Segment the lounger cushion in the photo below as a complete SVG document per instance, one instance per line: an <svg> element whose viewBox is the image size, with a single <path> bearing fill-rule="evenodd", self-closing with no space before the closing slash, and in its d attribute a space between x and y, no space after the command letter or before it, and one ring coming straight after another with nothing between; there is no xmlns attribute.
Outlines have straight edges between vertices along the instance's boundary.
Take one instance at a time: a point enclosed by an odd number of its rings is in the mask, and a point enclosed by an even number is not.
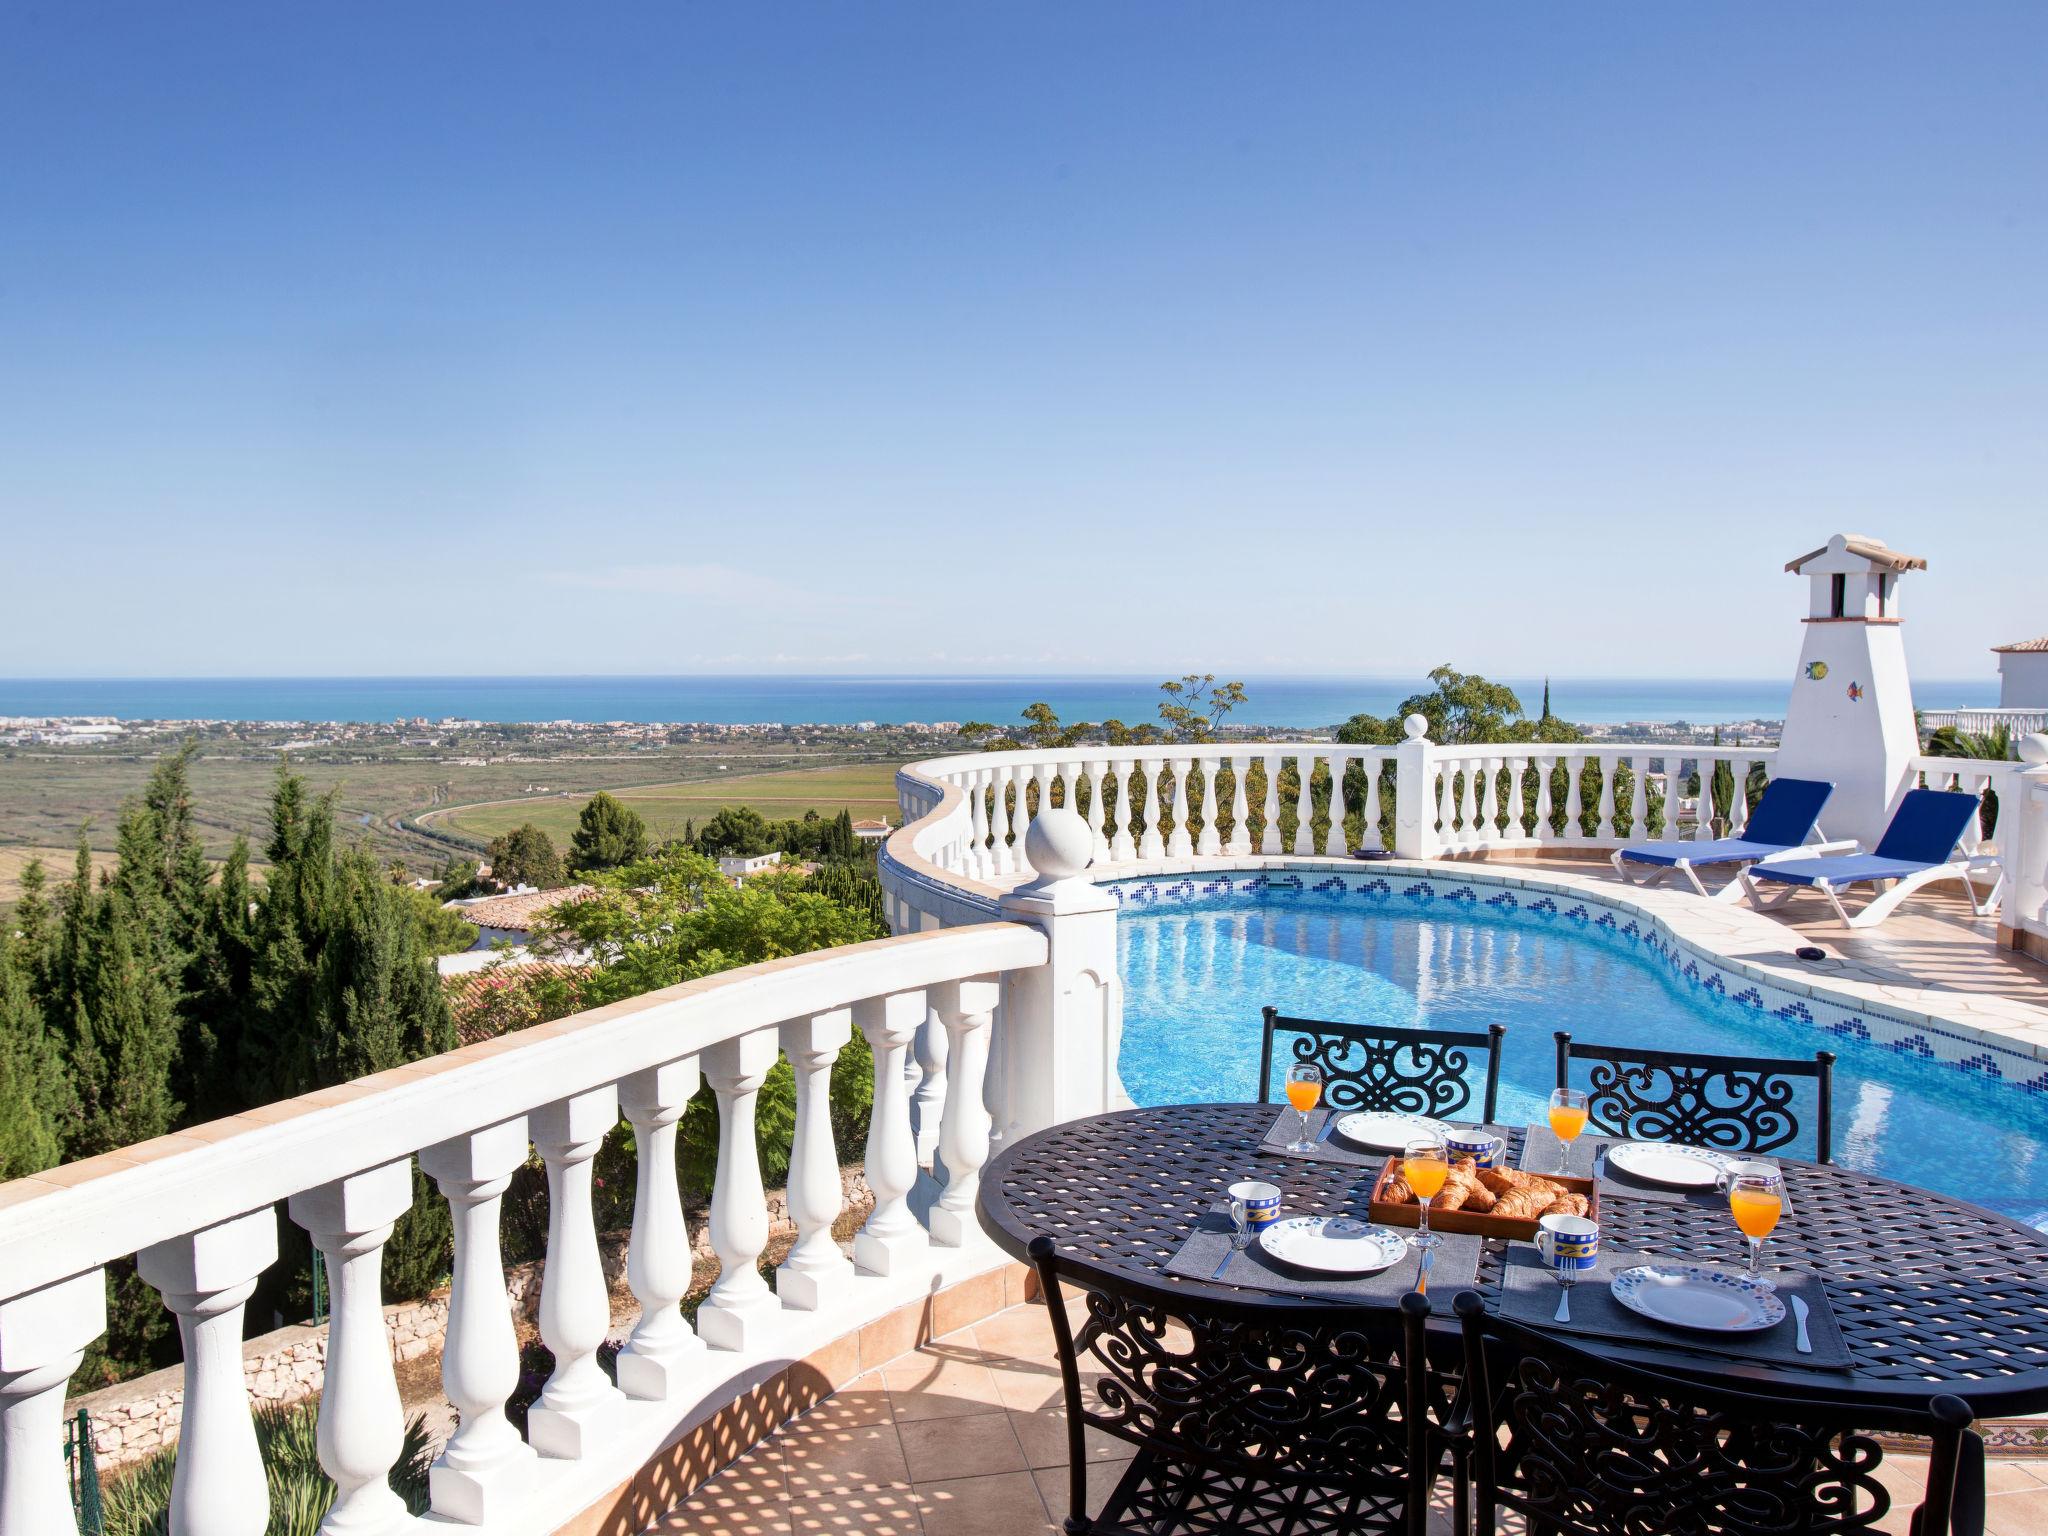
<svg viewBox="0 0 2048 1536"><path fill-rule="evenodd" d="M1933 866L1921 862L1889 858L1874 853L1848 856L1791 860L1752 866L1749 873L1752 877L1808 886L1823 882L1839 887L1869 881L1899 879L1921 873Z"/></svg>
<svg viewBox="0 0 2048 1536"><path fill-rule="evenodd" d="M1676 842L1643 844L1623 848L1619 854L1624 861L1661 866L1672 866L1685 862L1696 867L1720 863L1762 859L1785 851L1782 845L1737 838L1725 838L1706 842Z"/></svg>

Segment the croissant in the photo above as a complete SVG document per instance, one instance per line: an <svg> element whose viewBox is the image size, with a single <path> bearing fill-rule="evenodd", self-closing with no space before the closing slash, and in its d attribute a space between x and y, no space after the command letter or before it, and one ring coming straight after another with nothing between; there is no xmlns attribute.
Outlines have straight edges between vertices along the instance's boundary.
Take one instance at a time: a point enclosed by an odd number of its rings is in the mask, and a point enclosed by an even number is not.
<svg viewBox="0 0 2048 1536"><path fill-rule="evenodd" d="M1395 1204L1414 1204L1414 1195L1407 1183L1403 1173L1396 1171L1387 1181L1382 1192L1383 1201Z"/></svg>
<svg viewBox="0 0 2048 1536"><path fill-rule="evenodd" d="M1575 1192L1567 1191L1559 1194L1542 1214L1547 1215L1560 1215L1585 1216L1589 1208L1587 1198Z"/></svg>
<svg viewBox="0 0 2048 1536"><path fill-rule="evenodd" d="M1519 1170L1503 1169L1489 1169L1479 1171L1478 1177L1496 1194L1504 1194L1511 1190L1541 1188L1550 1190L1554 1193L1563 1188L1551 1180Z"/></svg>
<svg viewBox="0 0 2048 1536"><path fill-rule="evenodd" d="M1529 1219L1544 1214L1556 1195L1547 1190L1523 1188L1509 1190L1498 1198L1492 1212L1495 1216L1512 1219Z"/></svg>
<svg viewBox="0 0 2048 1536"><path fill-rule="evenodd" d="M1478 1170L1470 1158L1453 1163L1449 1182L1457 1182L1465 1193L1460 1208L1484 1214L1493 1211L1497 1198L1477 1176Z"/></svg>

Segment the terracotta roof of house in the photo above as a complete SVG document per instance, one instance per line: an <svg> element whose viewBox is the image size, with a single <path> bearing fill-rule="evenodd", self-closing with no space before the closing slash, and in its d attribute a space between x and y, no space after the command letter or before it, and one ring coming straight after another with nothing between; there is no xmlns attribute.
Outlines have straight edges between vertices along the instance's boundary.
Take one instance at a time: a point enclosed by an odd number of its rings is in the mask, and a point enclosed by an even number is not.
<svg viewBox="0 0 2048 1536"><path fill-rule="evenodd" d="M458 907L458 912L467 921L478 927L523 931L531 930L539 916L557 905L591 894L594 889L586 884L549 890L486 898Z"/></svg>
<svg viewBox="0 0 2048 1536"><path fill-rule="evenodd" d="M2031 653L2048 652L2048 635L1992 647L1994 653Z"/></svg>
<svg viewBox="0 0 2048 1536"><path fill-rule="evenodd" d="M525 979L556 975L573 978L589 974L590 966L565 964L528 958L498 962L490 967L443 978L443 986L451 1008L456 1013L459 1044L465 1045L495 1037L495 1026L479 1013L492 993Z"/></svg>
<svg viewBox="0 0 2048 1536"><path fill-rule="evenodd" d="M1924 558L1908 555L1891 549L1880 540L1860 535L1849 535L1845 540L1846 552L1896 571L1927 569L1927 562ZM1828 546L1824 546L1788 562L1785 568L1787 572L1796 573L1808 562L1828 552Z"/></svg>
<svg viewBox="0 0 2048 1536"><path fill-rule="evenodd" d="M854 830L869 829L888 829L892 825L886 819L855 819L850 823Z"/></svg>

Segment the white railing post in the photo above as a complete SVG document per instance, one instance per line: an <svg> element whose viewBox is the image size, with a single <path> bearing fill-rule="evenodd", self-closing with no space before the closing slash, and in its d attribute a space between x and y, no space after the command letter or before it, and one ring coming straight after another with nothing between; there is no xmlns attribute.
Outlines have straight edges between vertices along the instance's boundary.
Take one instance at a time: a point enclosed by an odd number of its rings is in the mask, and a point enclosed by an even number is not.
<svg viewBox="0 0 2048 1536"><path fill-rule="evenodd" d="M619 1083L620 1104L633 1129L637 1161L634 1209L628 1259L628 1284L641 1306L641 1316L615 1364L619 1388L631 1399L669 1402L683 1395L690 1363L706 1347L681 1315L679 1302L690 1291L694 1264L678 1183L676 1156L679 1123L702 1080L698 1059L691 1055L631 1075Z"/></svg>
<svg viewBox="0 0 2048 1536"><path fill-rule="evenodd" d="M800 1310L818 1310L853 1269L832 1235L844 1198L831 1115L830 1091L834 1064L851 1037L851 1009L840 1008L782 1024L779 1044L791 1063L795 1082L795 1126L788 1180L788 1205L800 1235L777 1272L777 1293L783 1305Z"/></svg>
<svg viewBox="0 0 2048 1536"><path fill-rule="evenodd" d="M1161 826L1163 815L1163 803L1160 790L1161 772L1165 765L1164 758L1154 758L1144 764L1146 787L1144 799L1144 822L1138 845L1138 857L1152 861L1165 856L1165 844Z"/></svg>
<svg viewBox="0 0 2048 1536"><path fill-rule="evenodd" d="M1025 836L1030 823L1029 790L1033 769L1028 765L1017 765L1007 770L1013 792L1007 823L1011 838L1010 850L1012 867L1015 872L1030 874L1025 845Z"/></svg>
<svg viewBox="0 0 2048 1536"><path fill-rule="evenodd" d="M1601 773L1601 784L1597 806L1595 836L1603 838L1619 837L1619 831L1616 825L1616 779L1622 759L1617 755L1603 754L1598 757ZM1641 804L1641 793L1638 787L1636 803ZM1643 834L1639 828L1635 834L1639 837Z"/></svg>
<svg viewBox="0 0 2048 1536"><path fill-rule="evenodd" d="M1115 823L1110 856L1114 862L1123 863L1135 860L1138 854L1131 826L1136 812L1134 789L1138 775L1138 764L1134 761L1119 770L1112 768L1118 788Z"/></svg>
<svg viewBox="0 0 2048 1536"><path fill-rule="evenodd" d="M900 1272L927 1247L927 1235L910 1210L907 1197L916 1184L918 1169L902 1063L928 1012L924 992L914 991L870 999L856 1005L853 1017L869 1043L874 1061L875 1085L866 1158L866 1176L876 1204L855 1242L855 1263L865 1272L884 1275Z"/></svg>
<svg viewBox="0 0 2048 1536"><path fill-rule="evenodd" d="M947 1177L945 1188L928 1220L933 1241L958 1248L986 1240L974 1211L981 1169L988 1157L991 1119L985 1104L984 1089L993 1015L1000 999L1000 980L992 976L943 984L932 992L933 1005L949 1036L952 1080L943 1129L943 1156Z"/></svg>
<svg viewBox="0 0 2048 1536"><path fill-rule="evenodd" d="M1104 829L1105 803L1104 782L1110 766L1102 760L1091 760L1086 765L1090 785L1089 808L1087 819L1090 827L1095 860L1100 863L1108 862L1111 855L1110 836Z"/></svg>
<svg viewBox="0 0 2048 1536"><path fill-rule="evenodd" d="M979 879L993 872L993 858L989 842L989 821L987 805L987 792L991 774L986 770L970 770L962 776L968 798L970 819L968 875Z"/></svg>
<svg viewBox="0 0 2048 1536"><path fill-rule="evenodd" d="M1325 839L1324 853L1331 856L1343 856L1349 851L1346 825L1347 809L1345 794L1345 778L1349 762L1344 754L1333 751L1326 758L1330 778L1329 823Z"/></svg>
<svg viewBox="0 0 2048 1536"><path fill-rule="evenodd" d="M1436 827L1438 812L1432 779L1431 744L1426 737L1427 720L1418 713L1404 719L1405 740L1396 748L1395 811L1395 851L1401 858L1428 859L1436 856L1439 845Z"/></svg>
<svg viewBox="0 0 2048 1536"><path fill-rule="evenodd" d="M719 1276L697 1314L698 1333L714 1348L737 1350L756 1346L765 1328L780 1316L780 1304L756 1266L767 1242L769 1225L756 1136L756 1109L759 1092L778 1053L777 1033L772 1027L723 1041L703 1052L704 1073L718 1100L719 1142L709 1221L711 1242L720 1264ZM902 1061L895 1063L899 1093L902 1089Z"/></svg>
<svg viewBox="0 0 2048 1536"><path fill-rule="evenodd" d="M1196 760L1196 765L1202 773L1204 781L1203 802L1203 827L1193 851L1199 856L1208 857L1220 855L1222 848L1219 826L1221 808L1218 803L1218 757L1204 757Z"/></svg>
<svg viewBox="0 0 2048 1536"><path fill-rule="evenodd" d="M184 1364L184 1393L167 1524L174 1536L262 1536L269 1519L268 1489L242 1369L243 1308L261 1275L278 1257L275 1210L267 1208L142 1250L136 1256L138 1274L157 1290L178 1320Z"/></svg>
<svg viewBox="0 0 2048 1536"><path fill-rule="evenodd" d="M1298 856L1314 854L1312 785L1314 758L1307 750L1295 754L1298 781L1295 809L1297 824L1291 852Z"/></svg>
<svg viewBox="0 0 2048 1536"><path fill-rule="evenodd" d="M1380 828L1384 805L1381 782L1383 761L1377 754L1368 754L1361 760L1365 778L1361 802L1362 826L1360 848L1372 850L1383 849L1386 845Z"/></svg>
<svg viewBox="0 0 2048 1536"><path fill-rule="evenodd" d="M543 1457L579 1460L601 1449L611 1418L623 1400L598 1363L595 1355L610 1329L609 1297L596 1235L592 1196L593 1160L618 1118L617 1088L608 1086L547 1104L530 1115L532 1137L546 1167L549 1196L549 1224L539 1317L541 1338L555 1358L555 1368L528 1417L528 1440Z"/></svg>
<svg viewBox="0 0 2048 1536"><path fill-rule="evenodd" d="M1017 855L1009 840L1010 814L1006 802L1006 795L1012 782L1015 770L1006 765L991 769L991 799L989 814L991 830L990 863L991 872L998 876L1013 873L1017 867Z"/></svg>
<svg viewBox="0 0 2048 1536"><path fill-rule="evenodd" d="M1175 780L1173 799L1173 812L1174 828L1167 847L1167 855L1173 857L1191 857L1195 851L1189 830L1190 808L1188 781L1192 759L1176 757L1170 764Z"/></svg>
<svg viewBox="0 0 2048 1536"><path fill-rule="evenodd" d="M942 1109L949 1092L946 1031L936 1015L930 1013L917 1031L906 1073L911 1089L911 1121L916 1160L921 1164L930 1161L938 1150Z"/></svg>
<svg viewBox="0 0 2048 1536"><path fill-rule="evenodd" d="M66 1386L82 1361L84 1349L105 1330L105 1275L97 1269L0 1302L0 1536L51 1536L76 1529L61 1447Z"/></svg>
<svg viewBox="0 0 2048 1536"><path fill-rule="evenodd" d="M1279 792L1282 758L1275 754L1267 754L1263 759L1265 786L1262 808L1262 832L1259 850L1262 854L1279 854L1284 852L1280 821L1280 797Z"/></svg>
<svg viewBox="0 0 2048 1536"><path fill-rule="evenodd" d="M423 1149L419 1164L449 1203L453 1230L453 1273L442 1365L443 1390L460 1415L457 1428L428 1474L433 1512L462 1523L482 1524L501 1518L525 1497L537 1459L506 1417L504 1405L519 1382L519 1349L506 1290L500 1238L501 1199L528 1154L528 1126L523 1116Z"/></svg>
<svg viewBox="0 0 2048 1536"><path fill-rule="evenodd" d="M325 1267L330 1304L324 1385L317 1430L320 1463L340 1491L319 1529L324 1536L406 1531L414 1522L387 1479L402 1449L404 1423L381 1296L381 1258L393 1224L411 1205L413 1184L409 1157L289 1197L290 1217L308 1231Z"/></svg>
<svg viewBox="0 0 2048 1536"><path fill-rule="evenodd" d="M1233 757L1228 760L1233 780L1232 807L1232 835L1222 852L1233 855L1241 855L1251 851L1248 828L1249 810L1246 782L1250 759L1243 757Z"/></svg>

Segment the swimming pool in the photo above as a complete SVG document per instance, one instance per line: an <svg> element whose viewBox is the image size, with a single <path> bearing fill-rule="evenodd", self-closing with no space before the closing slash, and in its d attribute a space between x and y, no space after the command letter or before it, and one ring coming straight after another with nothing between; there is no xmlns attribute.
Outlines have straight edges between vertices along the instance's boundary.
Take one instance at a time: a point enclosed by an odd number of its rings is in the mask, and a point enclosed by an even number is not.
<svg viewBox="0 0 2048 1536"><path fill-rule="evenodd" d="M1124 987L1123 1082L1139 1105L1256 1098L1261 1006L1301 1017L1464 1030L1507 1025L1499 1114L1506 1121L1538 1119L1554 1077L1554 1030L1567 1029L1580 1041L1786 1057L1834 1049L1835 1156L1840 1163L1973 1200L2048 1230L2048 1073L2039 1062L1931 1028L1773 993L1677 953L1623 907L1474 877L1453 880L1310 872L1117 881L1119 964ZM1811 1085L1802 1085L1800 1146L1810 1148Z"/></svg>

